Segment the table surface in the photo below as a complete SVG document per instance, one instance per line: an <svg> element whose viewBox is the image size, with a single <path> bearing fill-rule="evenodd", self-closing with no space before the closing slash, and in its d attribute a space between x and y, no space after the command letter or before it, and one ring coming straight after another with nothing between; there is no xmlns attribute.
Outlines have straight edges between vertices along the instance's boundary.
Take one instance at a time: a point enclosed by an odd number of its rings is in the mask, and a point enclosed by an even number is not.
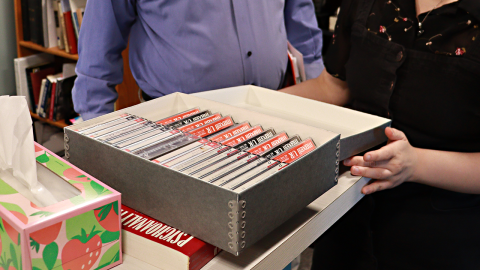
<svg viewBox="0 0 480 270"><path fill-rule="evenodd" d="M360 189L371 179L352 176L348 170L340 175L338 184L318 198L300 212L262 239L252 246L247 249L237 257L227 252L222 252L201 269L203 270L210 270L227 269L231 270L248 269L282 269L309 246L364 196L360 193ZM124 253L123 257L124 263L112 269L115 270L158 270L160 269L128 255Z"/></svg>

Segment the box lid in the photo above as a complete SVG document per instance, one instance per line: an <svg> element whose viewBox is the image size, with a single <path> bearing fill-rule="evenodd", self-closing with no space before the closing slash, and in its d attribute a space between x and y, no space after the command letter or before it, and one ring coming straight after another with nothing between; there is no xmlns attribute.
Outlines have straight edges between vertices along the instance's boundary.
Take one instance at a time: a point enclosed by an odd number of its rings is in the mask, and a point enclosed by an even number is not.
<svg viewBox="0 0 480 270"><path fill-rule="evenodd" d="M239 107L269 115L324 129L341 135L340 160L343 160L349 157L362 152L382 143L386 142L387 138L384 133L384 129L392 123L388 119L317 101L296 96L255 86L239 86L235 87L191 94L195 96Z"/></svg>

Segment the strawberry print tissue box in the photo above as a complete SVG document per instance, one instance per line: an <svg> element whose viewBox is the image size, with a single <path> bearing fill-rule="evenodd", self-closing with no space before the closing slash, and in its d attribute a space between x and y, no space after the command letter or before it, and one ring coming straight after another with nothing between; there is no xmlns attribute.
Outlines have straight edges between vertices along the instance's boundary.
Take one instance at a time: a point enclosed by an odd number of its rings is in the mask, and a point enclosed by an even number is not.
<svg viewBox="0 0 480 270"><path fill-rule="evenodd" d="M71 198L43 208L35 205L1 179L0 180L0 269L11 270L27 269L38 270L75 270L108 269L122 263L120 223L120 215L121 195L117 192L49 151L40 145L35 143L35 150L37 162L49 170L53 176L57 175L79 190L80 194Z"/></svg>

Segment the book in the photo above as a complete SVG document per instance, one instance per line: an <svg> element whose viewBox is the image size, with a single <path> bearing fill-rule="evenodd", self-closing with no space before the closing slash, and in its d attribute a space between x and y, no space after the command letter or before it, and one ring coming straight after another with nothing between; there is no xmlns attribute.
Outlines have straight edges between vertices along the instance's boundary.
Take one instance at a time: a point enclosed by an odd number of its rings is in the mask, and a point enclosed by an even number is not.
<svg viewBox="0 0 480 270"><path fill-rule="evenodd" d="M30 41L31 41L44 47L44 37L43 20L42 18L43 16L42 1L36 0L28 0L28 11L29 25Z"/></svg>
<svg viewBox="0 0 480 270"><path fill-rule="evenodd" d="M39 67L30 68L26 69L27 74L27 78L30 78L31 84L31 91L33 95L32 105L33 103L34 105L35 110L38 106L39 96L40 98L41 81L44 79L49 75L51 75L55 73L55 68L50 64L46 64L48 65L37 66Z"/></svg>
<svg viewBox="0 0 480 270"><path fill-rule="evenodd" d="M63 49L65 48L63 36L62 29L60 21L61 17L59 15L63 13L59 10L59 1L57 0L53 0L53 4L54 16L56 32L57 44L58 49L64 50Z"/></svg>
<svg viewBox="0 0 480 270"><path fill-rule="evenodd" d="M41 0L41 7L42 17L42 21L43 37L43 46L46 48L50 48L49 44L48 25L48 12L47 7L48 9L47 0Z"/></svg>
<svg viewBox="0 0 480 270"><path fill-rule="evenodd" d="M197 270L201 268L216 256L221 250L179 230L132 209L122 204L121 214L122 230L123 252L133 257L162 269L185 270Z"/></svg>
<svg viewBox="0 0 480 270"><path fill-rule="evenodd" d="M32 104L28 84L26 69L29 68L42 65L43 64L50 63L54 61L54 56L49 54L43 53L32 55L29 56L14 59L14 64L16 85L17 95L20 96L25 96L30 110L33 111L35 110L35 104Z"/></svg>
<svg viewBox="0 0 480 270"><path fill-rule="evenodd" d="M39 103L38 103L36 111L37 115L42 116L43 114L43 110L44 108L42 102L44 99L45 93L45 89L47 82L46 78L41 80L41 88L39 98Z"/></svg>
<svg viewBox="0 0 480 270"><path fill-rule="evenodd" d="M69 1L67 0L62 0L62 8L65 25L66 30L66 34L68 41L69 52L72 54L76 54L78 53L77 46L77 40L73 23L72 17L72 13L70 7Z"/></svg>
<svg viewBox="0 0 480 270"><path fill-rule="evenodd" d="M50 48L59 46L58 45L57 38L57 34L54 7L54 0L46 0L46 17L47 27L48 46L44 46Z"/></svg>
<svg viewBox="0 0 480 270"><path fill-rule="evenodd" d="M30 41L29 15L28 2L28 0L21 0L22 18L22 22L23 40L26 41Z"/></svg>
<svg viewBox="0 0 480 270"><path fill-rule="evenodd" d="M47 80L48 82L46 86L46 94L44 100L44 115L42 115L42 117L47 118L51 120L53 120L53 112L54 108L55 100L56 85L57 79L62 77L62 73L58 73L60 74L51 75L47 76Z"/></svg>
<svg viewBox="0 0 480 270"><path fill-rule="evenodd" d="M85 8L86 6L86 0L69 0L70 9L72 14L72 21L74 28L76 37L78 40L80 29L80 27L79 16L82 16L83 18L83 14L80 15L78 14L82 12L81 10Z"/></svg>
<svg viewBox="0 0 480 270"><path fill-rule="evenodd" d="M58 121L64 119L67 124L71 124L70 120L76 117L77 115L74 110L72 96L72 91L73 87L76 77L76 75L70 77L64 78L59 78L57 81L57 88L56 109L55 120Z"/></svg>
<svg viewBox="0 0 480 270"><path fill-rule="evenodd" d="M68 39L66 33L66 29L65 22L63 14L63 10L61 0L57 0L58 10L58 17L60 25L63 42L64 48L67 53L70 53L70 48L68 44Z"/></svg>
<svg viewBox="0 0 480 270"><path fill-rule="evenodd" d="M84 12L84 8L79 8L77 9L77 13L79 28L81 28L81 26L83 19Z"/></svg>

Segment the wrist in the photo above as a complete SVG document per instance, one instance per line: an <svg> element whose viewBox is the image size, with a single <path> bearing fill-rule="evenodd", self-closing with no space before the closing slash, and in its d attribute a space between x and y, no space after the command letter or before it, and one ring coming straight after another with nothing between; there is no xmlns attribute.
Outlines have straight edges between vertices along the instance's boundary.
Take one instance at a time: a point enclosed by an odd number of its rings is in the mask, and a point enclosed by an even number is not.
<svg viewBox="0 0 480 270"><path fill-rule="evenodd" d="M412 173L408 180L406 181L410 182L414 182L418 183L421 181L423 173L424 166L421 164L424 164L424 158L425 153L424 149L413 147L414 158L413 159L413 168Z"/></svg>

